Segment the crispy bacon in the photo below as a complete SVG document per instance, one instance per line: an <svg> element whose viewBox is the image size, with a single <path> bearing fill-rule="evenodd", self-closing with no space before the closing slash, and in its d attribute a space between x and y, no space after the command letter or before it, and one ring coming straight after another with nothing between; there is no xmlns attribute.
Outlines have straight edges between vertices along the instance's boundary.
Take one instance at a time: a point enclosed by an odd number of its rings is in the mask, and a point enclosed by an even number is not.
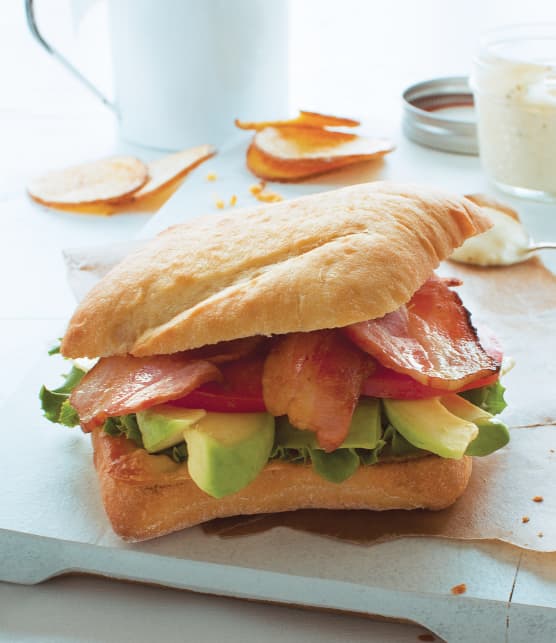
<svg viewBox="0 0 556 643"><path fill-rule="evenodd" d="M184 396L208 381L221 380L220 370L208 361L192 360L180 353L173 355L164 355L140 358L129 356L118 356L103 358L86 374L70 396L70 403L76 410L80 418L81 426L87 432L100 425L109 417L124 415L135 412Z"/></svg>
<svg viewBox="0 0 556 643"><path fill-rule="evenodd" d="M328 452L339 447L347 436L354 409L359 397L362 384L368 373L368 360L365 354L349 343L337 330L323 330L304 333L295 333L279 337L270 352L265 364L263 375L263 394L267 409L274 415L287 415L294 426L316 432L319 445Z"/></svg>
<svg viewBox="0 0 556 643"><path fill-rule="evenodd" d="M398 372L407 374L422 384L441 390L457 390L470 383L498 372L501 362L488 354L481 345L476 332L471 323L468 311L464 308L458 295L449 288L445 281L433 276L416 292L407 304L381 318L358 323L343 330L351 340L383 365Z"/></svg>
<svg viewBox="0 0 556 643"><path fill-rule="evenodd" d="M267 338L260 336L252 336L228 341L224 341L199 348L186 351L182 354L190 359L199 359L209 361L212 363L217 364L234 361L248 356L255 352L263 351L268 342Z"/></svg>

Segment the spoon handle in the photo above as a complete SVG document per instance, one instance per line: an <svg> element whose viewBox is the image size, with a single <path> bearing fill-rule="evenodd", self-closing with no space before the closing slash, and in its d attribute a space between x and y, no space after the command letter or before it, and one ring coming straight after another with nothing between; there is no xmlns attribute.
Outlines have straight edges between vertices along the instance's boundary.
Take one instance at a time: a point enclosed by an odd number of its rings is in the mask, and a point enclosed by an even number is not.
<svg viewBox="0 0 556 643"><path fill-rule="evenodd" d="M556 242L543 242L539 243L535 243L530 245L526 250L526 252L534 252L538 250L552 249L556 249Z"/></svg>

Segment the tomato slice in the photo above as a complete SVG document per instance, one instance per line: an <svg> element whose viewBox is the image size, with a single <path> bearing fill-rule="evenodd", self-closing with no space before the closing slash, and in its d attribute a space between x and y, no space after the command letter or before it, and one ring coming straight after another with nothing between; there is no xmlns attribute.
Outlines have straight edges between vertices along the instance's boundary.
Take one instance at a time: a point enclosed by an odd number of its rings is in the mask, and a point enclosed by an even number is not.
<svg viewBox="0 0 556 643"><path fill-rule="evenodd" d="M415 380L406 374L398 372L384 366L376 361L376 368L363 384L362 395L381 398L387 398L404 400L421 399L445 395L446 391L427 386ZM495 335L488 328L479 328L480 341L487 354L499 364L502 362L503 354L501 347ZM499 379L499 373L497 372L471 382L457 389L455 393L490 385Z"/></svg>
<svg viewBox="0 0 556 643"><path fill-rule="evenodd" d="M194 408L217 412L265 412L266 408L263 397L262 384L262 373L266 355L254 355L231 362L218 365L223 377L223 382L211 382L203 385L185 397L171 401L169 404L186 408Z"/></svg>
<svg viewBox="0 0 556 643"><path fill-rule="evenodd" d="M381 398L389 398L403 400L421 399L445 395L447 391L437 389L424 385L405 374L396 372L377 363L377 368L367 379L363 385L361 393L366 396ZM472 382L453 392L459 392L470 389L477 388L494 383L498 378L500 374L496 373Z"/></svg>

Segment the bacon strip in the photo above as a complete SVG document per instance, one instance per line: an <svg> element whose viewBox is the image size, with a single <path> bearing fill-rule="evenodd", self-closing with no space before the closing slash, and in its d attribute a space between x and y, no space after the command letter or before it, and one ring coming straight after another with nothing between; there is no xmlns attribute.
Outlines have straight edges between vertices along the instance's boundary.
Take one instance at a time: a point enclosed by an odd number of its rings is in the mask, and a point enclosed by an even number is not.
<svg viewBox="0 0 556 643"><path fill-rule="evenodd" d="M371 355L384 366L408 375L424 385L443 390L456 390L474 381L498 372L501 362L488 355L481 345L476 332L471 323L468 311L464 308L458 295L452 291L444 281L433 276L416 292L407 304L379 319L366 321L349 326L344 331L357 346Z"/></svg>
<svg viewBox="0 0 556 643"><path fill-rule="evenodd" d="M255 352L264 350L265 345L269 340L261 336L253 336L228 341L224 341L183 352L182 355L186 356L190 359L197 359L209 361L214 364L217 364L239 360Z"/></svg>
<svg viewBox="0 0 556 643"><path fill-rule="evenodd" d="M86 374L72 393L69 400L78 413L82 428L87 432L102 424L107 418L136 412L186 395L206 382L221 379L221 373L217 367L206 361L188 359L182 354L174 354L140 358L129 356L118 356L103 358Z"/></svg>
<svg viewBox="0 0 556 643"><path fill-rule="evenodd" d="M348 433L354 409L359 397L362 384L368 373L368 357L346 341L342 334L332 329L305 333L295 333L280 337L273 347L265 363L263 375L263 393L266 406L270 413L276 416L287 414L292 424L300 429L306 429L316 432L319 445L326 451L332 451L342 444Z"/></svg>

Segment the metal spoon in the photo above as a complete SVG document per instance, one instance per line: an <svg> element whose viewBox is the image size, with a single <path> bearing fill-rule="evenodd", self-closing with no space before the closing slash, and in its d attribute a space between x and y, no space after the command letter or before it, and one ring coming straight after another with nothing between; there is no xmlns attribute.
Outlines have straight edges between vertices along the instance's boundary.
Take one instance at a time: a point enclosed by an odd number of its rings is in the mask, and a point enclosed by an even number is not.
<svg viewBox="0 0 556 643"><path fill-rule="evenodd" d="M540 243L535 243L531 244L528 248L524 248L523 251L527 253L534 252L539 250L556 249L556 242L542 242Z"/></svg>

